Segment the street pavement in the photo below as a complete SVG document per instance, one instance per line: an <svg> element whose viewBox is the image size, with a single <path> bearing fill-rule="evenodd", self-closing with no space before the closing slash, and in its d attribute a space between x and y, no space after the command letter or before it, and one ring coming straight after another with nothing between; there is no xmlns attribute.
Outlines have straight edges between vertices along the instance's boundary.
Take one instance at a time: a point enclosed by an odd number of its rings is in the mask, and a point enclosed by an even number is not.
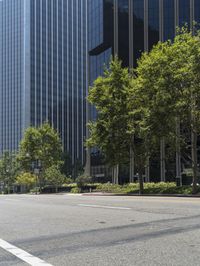
<svg viewBox="0 0 200 266"><path fill-rule="evenodd" d="M87 266L113 266L140 265L147 266L167 265L180 266L200 266L200 199L196 198L151 197L117 196L75 195L61 194L59 195L0 195L0 266L48 265L59 266Z"/></svg>

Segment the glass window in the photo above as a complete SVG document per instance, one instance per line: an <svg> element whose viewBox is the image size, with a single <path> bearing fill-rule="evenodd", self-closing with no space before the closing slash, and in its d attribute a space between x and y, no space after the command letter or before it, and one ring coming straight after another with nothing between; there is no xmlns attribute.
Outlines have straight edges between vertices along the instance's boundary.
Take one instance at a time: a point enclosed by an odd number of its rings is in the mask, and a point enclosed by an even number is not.
<svg viewBox="0 0 200 266"><path fill-rule="evenodd" d="M133 40L134 66L136 66L137 59L139 58L141 54L144 50L144 1L137 0L133 0Z"/></svg>
<svg viewBox="0 0 200 266"><path fill-rule="evenodd" d="M119 0L118 3L118 28L119 26L118 39L119 49L118 54L119 52L119 58L122 59L123 65L127 67L129 64L129 1L127 0Z"/></svg>
<svg viewBox="0 0 200 266"><path fill-rule="evenodd" d="M164 0L163 3L163 25L164 37L164 41L169 39L173 39L174 38L175 30L175 20L174 13L175 15L174 8L174 0Z"/></svg>
<svg viewBox="0 0 200 266"><path fill-rule="evenodd" d="M148 4L148 25L149 23L148 32L149 50L151 49L153 45L157 43L159 40L159 0L150 0Z"/></svg>

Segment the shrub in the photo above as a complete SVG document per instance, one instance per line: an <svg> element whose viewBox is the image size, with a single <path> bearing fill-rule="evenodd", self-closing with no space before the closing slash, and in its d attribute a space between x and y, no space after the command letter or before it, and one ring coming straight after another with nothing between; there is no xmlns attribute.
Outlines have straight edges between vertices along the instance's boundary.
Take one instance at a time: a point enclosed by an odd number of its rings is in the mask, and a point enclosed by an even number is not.
<svg viewBox="0 0 200 266"><path fill-rule="evenodd" d="M58 191L58 187L62 185L65 181L65 177L66 178L61 172L59 168L60 167L56 165L52 165L52 166L48 168L45 172L45 179L47 183L47 184L55 186L56 190L56 194Z"/></svg>
<svg viewBox="0 0 200 266"><path fill-rule="evenodd" d="M110 183L106 183L104 184L98 184L96 188L96 191L98 191L110 193L126 193L125 189L126 191L126 188L125 187L120 185Z"/></svg>
<svg viewBox="0 0 200 266"><path fill-rule="evenodd" d="M77 187L81 189L82 190L86 185L92 181L92 178L89 176L82 175L80 176L76 179Z"/></svg>
<svg viewBox="0 0 200 266"><path fill-rule="evenodd" d="M96 192L97 191L112 193L122 193L126 194L137 193L139 192L139 184L137 183L133 183L122 185L116 185L111 183L108 183L104 184L98 184L96 188ZM175 183L167 183L161 182L159 183L144 183L144 193L147 194L169 194L173 193L173 194L177 193L177 188Z"/></svg>
<svg viewBox="0 0 200 266"><path fill-rule="evenodd" d="M16 182L17 184L26 186L28 189L32 188L35 184L36 186L37 181L37 177L34 175L30 173L23 173L16 178Z"/></svg>
<svg viewBox="0 0 200 266"><path fill-rule="evenodd" d="M32 189L31 188L30 193L32 193L36 194L40 193L40 187L36 187Z"/></svg>
<svg viewBox="0 0 200 266"><path fill-rule="evenodd" d="M66 177L64 181L65 181L65 184L72 184L73 183L73 179L70 177Z"/></svg>
<svg viewBox="0 0 200 266"><path fill-rule="evenodd" d="M76 194L81 192L80 188L76 187L74 187L71 189L71 193L72 193Z"/></svg>

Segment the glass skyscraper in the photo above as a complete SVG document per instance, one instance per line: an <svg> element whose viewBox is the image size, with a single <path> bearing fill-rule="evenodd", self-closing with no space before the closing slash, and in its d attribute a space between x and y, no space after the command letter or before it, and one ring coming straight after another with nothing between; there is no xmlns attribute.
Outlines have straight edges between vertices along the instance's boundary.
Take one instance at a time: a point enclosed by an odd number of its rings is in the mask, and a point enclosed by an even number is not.
<svg viewBox="0 0 200 266"><path fill-rule="evenodd" d="M190 27L194 21L198 23L200 22L200 4L199 0L89 0L89 16L91 28L89 32L90 61L95 62L96 68L92 68L90 76L92 81L102 58L106 53L117 54L123 61L124 66L135 66L138 59L142 51L149 51L156 42L174 38L176 30L176 27L180 27L186 24ZM105 59L103 63L107 62L105 57Z"/></svg>
<svg viewBox="0 0 200 266"><path fill-rule="evenodd" d="M86 99L88 78L87 71L87 0L0 0L0 153L4 150L17 150L25 128L31 125L36 127L45 121L49 121L53 127L58 130L62 139L65 151L69 152L74 162L77 159L84 163L84 142L86 134Z"/></svg>

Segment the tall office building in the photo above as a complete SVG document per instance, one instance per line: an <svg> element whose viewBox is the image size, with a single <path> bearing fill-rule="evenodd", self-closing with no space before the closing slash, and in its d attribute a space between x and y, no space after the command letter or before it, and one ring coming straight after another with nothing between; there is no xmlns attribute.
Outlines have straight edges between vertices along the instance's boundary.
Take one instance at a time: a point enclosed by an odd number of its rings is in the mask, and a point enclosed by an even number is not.
<svg viewBox="0 0 200 266"><path fill-rule="evenodd" d="M163 41L174 38L177 27L183 27L186 23L188 27L192 27L193 21L197 22L197 27L200 22L200 0L88 0L89 2L88 10L89 18L89 27L90 71L90 85L98 75L102 74L104 65L108 63L111 55L117 55L122 61L124 67L135 67L142 52L146 51L150 51L153 45L159 41ZM161 152L160 157L161 165L160 170L157 171L163 181L165 180L165 155L164 142L161 140ZM176 176L180 176L180 166L181 162L180 154L177 154L176 163ZM95 112L93 108L91 112L91 117L95 119ZM156 163L150 170L155 170L158 165L158 160ZM147 169L146 176L148 176L147 181L149 178L149 169ZM174 176L173 172L168 172L168 175Z"/></svg>
<svg viewBox="0 0 200 266"><path fill-rule="evenodd" d="M149 51L155 43L169 39L173 39L175 35L176 27L185 25L186 23L190 27L194 21L200 24L200 1L196 0L89 0L89 17L90 21L89 36L90 60L96 67L91 68L91 79L101 64L100 62L102 57L108 53L113 54L117 54L123 61L124 66L134 66L142 51Z"/></svg>
<svg viewBox="0 0 200 266"><path fill-rule="evenodd" d="M59 132L62 139L65 151L69 152L74 162L78 158L83 164L84 158L84 143L86 132L86 110L87 76L87 1L83 0L0 0L0 153L4 150L16 150L23 135L24 129L31 125L36 127L45 121L49 121Z"/></svg>

